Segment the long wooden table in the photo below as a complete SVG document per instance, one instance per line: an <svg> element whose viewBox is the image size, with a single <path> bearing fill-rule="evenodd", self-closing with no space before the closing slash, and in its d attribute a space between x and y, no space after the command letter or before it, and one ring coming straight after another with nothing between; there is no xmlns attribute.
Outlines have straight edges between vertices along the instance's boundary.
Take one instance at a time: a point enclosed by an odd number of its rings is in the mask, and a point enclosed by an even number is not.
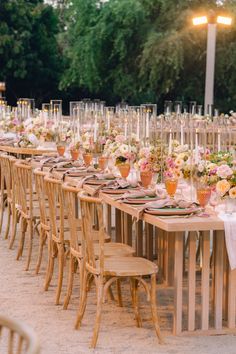
<svg viewBox="0 0 236 354"><path fill-rule="evenodd" d="M0 151L5 152L12 154L21 155L42 155L44 154L56 152L56 150L54 149L44 149L30 148L26 148L10 146L0 145Z"/></svg>
<svg viewBox="0 0 236 354"><path fill-rule="evenodd" d="M155 236L158 265L166 283L174 285L174 303L173 334L179 334L184 330L193 331L197 329L205 331L211 328L222 331L223 327L235 330L236 312L236 270L232 271L229 266L224 237L224 223L211 209L210 216L206 218L195 216L188 218L164 218L144 213L136 223L135 243L137 255L143 256L143 238L146 237L146 256L152 260L153 254L153 240ZM132 232L132 218L139 217L139 207L121 202L117 199L117 195L106 194L101 191L99 195L108 207L109 214L112 206L115 210L116 240L132 245L133 241ZM197 283L200 279L200 325L196 322L197 306ZM197 233L200 238L201 250L201 267L197 263ZM187 327L183 329L183 308L187 306ZM88 193L93 194L95 187L85 183L84 188ZM78 182L78 178L65 176L65 181L70 181L75 186ZM186 301L184 304L183 297L184 288L183 280L187 281L187 292ZM111 220L108 214L107 223L111 230ZM60 178L62 173L54 171L55 175ZM187 231L189 241L185 243ZM213 316L213 323L209 322Z"/></svg>

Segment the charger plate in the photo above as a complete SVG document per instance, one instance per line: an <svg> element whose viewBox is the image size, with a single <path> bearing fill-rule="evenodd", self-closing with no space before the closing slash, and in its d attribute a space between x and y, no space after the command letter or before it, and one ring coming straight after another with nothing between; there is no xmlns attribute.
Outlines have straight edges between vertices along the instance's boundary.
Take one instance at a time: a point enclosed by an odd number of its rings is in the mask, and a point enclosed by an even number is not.
<svg viewBox="0 0 236 354"><path fill-rule="evenodd" d="M146 196L146 197L129 198L127 196L126 200L124 200L125 203L130 204L145 204L145 203L159 200L159 198L155 196L155 197Z"/></svg>
<svg viewBox="0 0 236 354"><path fill-rule="evenodd" d="M91 185L100 185L105 183L111 181L115 180L115 176L114 178L106 179L102 179L98 180L100 179L94 179L88 180L84 183Z"/></svg>
<svg viewBox="0 0 236 354"><path fill-rule="evenodd" d="M134 191L135 189L136 188L131 188L133 189L129 188L125 189L126 188L120 189L107 189L105 188L100 191L107 194L123 194L129 191Z"/></svg>
<svg viewBox="0 0 236 354"><path fill-rule="evenodd" d="M145 212L149 214L156 215L165 216L184 215L182 216L187 215L199 212L202 209L197 207L193 207L191 208L162 208L158 209L154 208L146 209Z"/></svg>

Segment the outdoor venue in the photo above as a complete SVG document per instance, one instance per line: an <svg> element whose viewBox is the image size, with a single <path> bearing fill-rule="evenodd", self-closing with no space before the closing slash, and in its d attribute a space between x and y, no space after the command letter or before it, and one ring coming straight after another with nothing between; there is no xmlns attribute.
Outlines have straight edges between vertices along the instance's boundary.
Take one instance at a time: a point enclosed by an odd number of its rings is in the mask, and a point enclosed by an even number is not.
<svg viewBox="0 0 236 354"><path fill-rule="evenodd" d="M0 354L138 353L183 354L236 354L236 59L236 4L234 0L23 0L1 0L0 7Z"/></svg>

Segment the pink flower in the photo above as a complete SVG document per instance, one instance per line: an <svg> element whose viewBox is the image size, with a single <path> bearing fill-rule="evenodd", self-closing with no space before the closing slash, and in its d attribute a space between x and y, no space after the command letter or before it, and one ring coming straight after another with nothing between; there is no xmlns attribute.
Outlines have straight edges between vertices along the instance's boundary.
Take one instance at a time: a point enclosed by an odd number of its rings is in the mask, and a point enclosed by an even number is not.
<svg viewBox="0 0 236 354"><path fill-rule="evenodd" d="M15 117L12 121L13 124L15 125L19 125L20 123L18 119L16 118Z"/></svg>
<svg viewBox="0 0 236 354"><path fill-rule="evenodd" d="M125 142L126 139L125 138L123 135L117 135L115 139L115 140L117 143L121 143L121 144Z"/></svg>
<svg viewBox="0 0 236 354"><path fill-rule="evenodd" d="M171 169L175 168L176 167L175 164L174 160L170 157L169 156L166 160L167 167Z"/></svg>
<svg viewBox="0 0 236 354"><path fill-rule="evenodd" d="M232 176L233 172L231 168L227 165L225 164L220 166L219 165L217 172L217 174L220 178L225 179L231 176Z"/></svg>
<svg viewBox="0 0 236 354"><path fill-rule="evenodd" d="M165 171L164 173L164 177L169 178L173 178L174 175L172 171Z"/></svg>
<svg viewBox="0 0 236 354"><path fill-rule="evenodd" d="M209 174L210 176L218 174L217 173L217 169L218 171L217 167L215 168L209 172Z"/></svg>

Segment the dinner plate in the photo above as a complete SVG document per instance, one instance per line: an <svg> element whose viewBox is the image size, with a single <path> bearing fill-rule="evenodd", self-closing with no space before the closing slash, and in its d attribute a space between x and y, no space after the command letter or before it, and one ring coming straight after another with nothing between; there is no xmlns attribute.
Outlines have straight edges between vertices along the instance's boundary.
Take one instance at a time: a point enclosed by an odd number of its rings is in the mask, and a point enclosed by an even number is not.
<svg viewBox="0 0 236 354"><path fill-rule="evenodd" d="M183 215L187 215L198 212L201 209L199 208L163 208L157 209L159 208L152 208L144 210L146 213L154 215L166 216Z"/></svg>
<svg viewBox="0 0 236 354"><path fill-rule="evenodd" d="M159 198L157 197L152 197L146 196L146 197L130 198L127 197L126 200L124 200L125 203L132 204L145 204L145 203L159 200Z"/></svg>
<svg viewBox="0 0 236 354"><path fill-rule="evenodd" d="M101 190L103 193L110 194L123 194L127 192L128 191L132 191L135 189L123 189L125 188L121 189L107 189L105 188Z"/></svg>
<svg viewBox="0 0 236 354"><path fill-rule="evenodd" d="M111 181L115 180L115 178L110 178L112 179L102 179L98 180L100 179L94 179L88 180L84 183L91 185L100 185L105 183Z"/></svg>

